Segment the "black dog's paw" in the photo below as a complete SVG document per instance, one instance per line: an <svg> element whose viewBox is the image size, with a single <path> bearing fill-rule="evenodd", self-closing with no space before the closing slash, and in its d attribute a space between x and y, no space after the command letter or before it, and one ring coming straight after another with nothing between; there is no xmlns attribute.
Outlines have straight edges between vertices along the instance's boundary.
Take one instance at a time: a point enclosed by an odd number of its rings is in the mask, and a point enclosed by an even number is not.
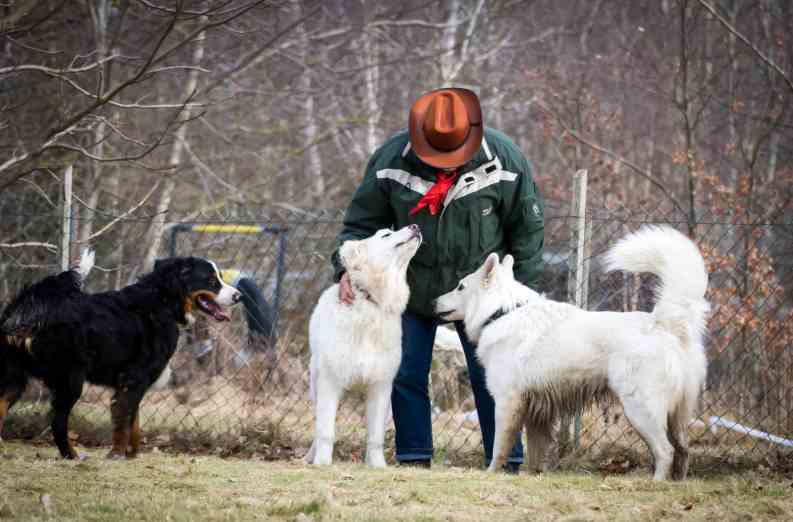
<svg viewBox="0 0 793 522"><path fill-rule="evenodd" d="M107 461L108 460L124 460L126 459L126 455L122 453L120 453L114 450L111 450L106 456Z"/></svg>

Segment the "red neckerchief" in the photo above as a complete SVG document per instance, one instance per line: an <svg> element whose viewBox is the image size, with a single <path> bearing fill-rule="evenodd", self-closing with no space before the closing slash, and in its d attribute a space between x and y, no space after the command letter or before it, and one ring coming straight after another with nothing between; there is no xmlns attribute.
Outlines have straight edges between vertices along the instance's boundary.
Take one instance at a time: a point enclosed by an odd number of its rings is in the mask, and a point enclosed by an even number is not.
<svg viewBox="0 0 793 522"><path fill-rule="evenodd" d="M428 207L430 214L434 216L438 213L442 206L448 192L455 183L459 176L459 172L455 171L450 172L444 171L439 171L436 175L436 182L426 194L420 199L415 207L410 211L410 215L417 214L423 207Z"/></svg>

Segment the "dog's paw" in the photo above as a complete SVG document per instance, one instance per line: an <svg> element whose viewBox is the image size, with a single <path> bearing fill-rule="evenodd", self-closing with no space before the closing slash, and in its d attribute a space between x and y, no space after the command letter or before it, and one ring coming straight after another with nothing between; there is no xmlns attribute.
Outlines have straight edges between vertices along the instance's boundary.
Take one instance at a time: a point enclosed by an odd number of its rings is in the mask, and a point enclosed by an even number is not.
<svg viewBox="0 0 793 522"><path fill-rule="evenodd" d="M68 452L62 452L61 457L66 460L82 461L88 458L87 454L78 451L73 448L69 448Z"/></svg>
<svg viewBox="0 0 793 522"><path fill-rule="evenodd" d="M312 464L317 465L328 465L332 464L333 449L333 445L322 440L320 441L315 441L314 447L312 445L313 455Z"/></svg>
<svg viewBox="0 0 793 522"><path fill-rule="evenodd" d="M114 450L111 450L111 451L107 453L106 458L108 460L122 460L126 459L126 455L123 453L118 452Z"/></svg>
<svg viewBox="0 0 793 522"><path fill-rule="evenodd" d="M332 464L332 452L328 451L322 451L318 450L315 454L311 464L323 466Z"/></svg>
<svg viewBox="0 0 793 522"><path fill-rule="evenodd" d="M367 455L366 460L366 464L372 468L383 469L387 467L387 465L383 455L381 454L379 455L373 455L371 456Z"/></svg>

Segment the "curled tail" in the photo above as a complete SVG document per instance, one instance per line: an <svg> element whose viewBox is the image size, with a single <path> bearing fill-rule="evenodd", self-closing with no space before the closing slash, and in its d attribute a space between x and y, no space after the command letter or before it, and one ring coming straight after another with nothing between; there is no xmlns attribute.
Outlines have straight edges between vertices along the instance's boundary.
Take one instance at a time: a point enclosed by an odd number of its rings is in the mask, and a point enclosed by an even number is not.
<svg viewBox="0 0 793 522"><path fill-rule="evenodd" d="M94 266L95 255L93 250L85 249L82 253L79 266L55 275L49 276L23 289L0 314L0 334L6 337L7 342L21 346L30 347L32 340L38 333L44 327L58 315L63 308L64 300L72 299L83 295L82 289L84 280Z"/></svg>
<svg viewBox="0 0 793 522"><path fill-rule="evenodd" d="M709 305L704 297L707 288L708 276L702 256L698 248L688 237L668 226L646 226L618 241L605 255L605 262L608 271L621 270L635 273L642 272L649 272L659 276L660 282L655 291L656 304L653 312L657 325L680 338L685 345L702 341Z"/></svg>

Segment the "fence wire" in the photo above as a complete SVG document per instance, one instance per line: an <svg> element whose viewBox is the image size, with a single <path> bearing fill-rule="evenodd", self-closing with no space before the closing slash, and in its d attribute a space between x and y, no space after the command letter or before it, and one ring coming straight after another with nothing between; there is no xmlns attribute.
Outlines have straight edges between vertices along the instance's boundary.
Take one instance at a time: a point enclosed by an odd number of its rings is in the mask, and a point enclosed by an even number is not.
<svg viewBox="0 0 793 522"><path fill-rule="evenodd" d="M97 268L86 283L89 292L123 287L135 279L152 220L162 220L166 233L159 255L202 255L251 282L263 298L253 305L264 308L251 316L240 306L232 308L232 321L221 325L202 321L184 331L171 364L175 376L167 389L148 393L141 408L141 423L148 446L222 452L259 453L270 459L299 455L309 446L314 424L308 389L307 321L321 291L332 283L329 256L341 224L341 211L236 208L177 220L174 216L116 216L85 210L73 218L73 230L79 231L89 218L94 231L116 221L92 246L97 250ZM685 216L656 209L588 210L585 252L586 307L591 310L652 310L653 276L604 273L600 255L618 238L646 223L666 223L693 234L706 259L711 276L707 296L714 307L708 325L709 375L698 416L690 428L694 463L745 458L775 458L789 451L793 437L793 355L788 349L793 339L793 225L732 223L722 215ZM481 439L464 359L454 332L443 330L436 342L431 373L431 394L436 455L452 464L481 462ZM0 271L0 297L5 303L23 286L57 270L61 217L53 208L31 211L24 194L0 205ZM574 465L615 455L647 460L649 456L617 405L595 405L573 422L565 423L561 451ZM576 276L572 243L576 222L566 202L547 202L543 290L552 300L573 301ZM72 426L78 444L103 444L110 440L109 392L89 385L74 412ZM347 393L339 409L337 451L344 458L358 459L365 446L365 390L354 388ZM48 391L34 383L6 420L5 437L47 437ZM393 425L386 432L393 448ZM73 243L74 255L85 245Z"/></svg>

